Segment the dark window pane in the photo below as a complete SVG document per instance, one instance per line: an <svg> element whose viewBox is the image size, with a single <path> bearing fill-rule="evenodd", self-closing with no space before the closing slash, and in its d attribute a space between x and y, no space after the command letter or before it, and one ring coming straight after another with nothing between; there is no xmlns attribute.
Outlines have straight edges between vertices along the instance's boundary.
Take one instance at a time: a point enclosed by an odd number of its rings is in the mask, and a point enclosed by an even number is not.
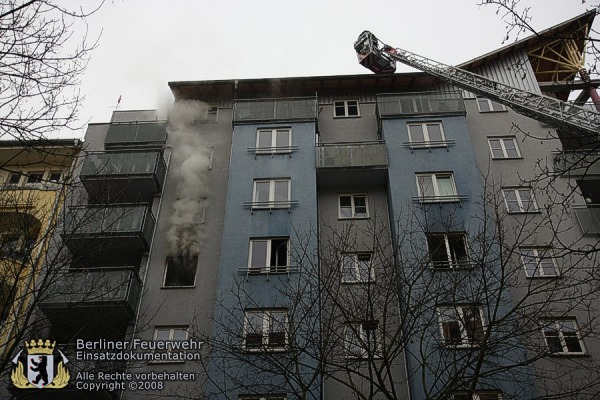
<svg viewBox="0 0 600 400"><path fill-rule="evenodd" d="M195 278L198 259L197 255L189 256L167 257L167 263L164 286L193 286L195 282Z"/></svg>

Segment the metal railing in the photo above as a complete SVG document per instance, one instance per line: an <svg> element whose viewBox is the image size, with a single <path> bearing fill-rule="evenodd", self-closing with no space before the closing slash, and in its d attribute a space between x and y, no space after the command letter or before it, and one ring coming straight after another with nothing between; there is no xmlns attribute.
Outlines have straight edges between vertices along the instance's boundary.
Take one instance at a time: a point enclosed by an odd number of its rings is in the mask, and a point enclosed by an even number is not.
<svg viewBox="0 0 600 400"><path fill-rule="evenodd" d="M457 114L462 115L466 113L465 105L460 91L453 91L449 92L423 92L400 94L381 94L377 96L377 114L379 118L388 118L400 116Z"/></svg>
<svg viewBox="0 0 600 400"><path fill-rule="evenodd" d="M313 121L317 119L318 115L318 103L316 98L312 97L301 97L299 98L263 99L240 100L234 101L233 116L233 124L238 123L260 121L264 122L273 121L308 120Z"/></svg>

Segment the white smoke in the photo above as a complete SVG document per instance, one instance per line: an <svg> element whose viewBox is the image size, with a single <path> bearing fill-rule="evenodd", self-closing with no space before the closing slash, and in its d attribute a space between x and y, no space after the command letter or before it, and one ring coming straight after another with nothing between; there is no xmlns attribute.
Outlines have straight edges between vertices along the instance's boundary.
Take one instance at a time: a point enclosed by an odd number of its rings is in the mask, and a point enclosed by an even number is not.
<svg viewBox="0 0 600 400"><path fill-rule="evenodd" d="M208 105L198 101L177 101L169 113L169 133L172 149L170 165L172 178L175 184L175 199L169 220L170 226L167 232L167 241L169 254L175 256L187 256L199 254L200 249L201 233L201 225L208 194L208 175L211 150L206 140L202 135L198 124L206 120Z"/></svg>

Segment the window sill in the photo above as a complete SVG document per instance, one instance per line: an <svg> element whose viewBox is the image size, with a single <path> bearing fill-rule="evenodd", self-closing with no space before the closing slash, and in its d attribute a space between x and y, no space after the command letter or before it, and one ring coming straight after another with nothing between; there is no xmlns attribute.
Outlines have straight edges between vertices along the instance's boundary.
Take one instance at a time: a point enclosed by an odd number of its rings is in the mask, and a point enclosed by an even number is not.
<svg viewBox="0 0 600 400"><path fill-rule="evenodd" d="M492 157L492 160L511 160L522 160L525 158L521 156L519 157Z"/></svg>
<svg viewBox="0 0 600 400"><path fill-rule="evenodd" d="M561 278L561 275L545 276L527 276L526 274L526 279L531 280L552 280L556 279Z"/></svg>
<svg viewBox="0 0 600 400"><path fill-rule="evenodd" d="M415 202L423 204L429 204L452 203L461 203L469 198L467 195L460 195L456 195L448 196L419 196L411 198Z"/></svg>
<svg viewBox="0 0 600 400"><path fill-rule="evenodd" d="M555 358L574 357L580 357L584 358L586 357L590 357L592 356L588 353L551 353L547 355L549 356L547 357Z"/></svg>
<svg viewBox="0 0 600 400"><path fill-rule="evenodd" d="M536 214L541 214L541 211L539 210L536 210L532 211L507 211L508 214L511 215Z"/></svg>
<svg viewBox="0 0 600 400"><path fill-rule="evenodd" d="M341 284L346 285L360 285L369 284L373 284L376 282L373 278L373 280L363 281L341 281Z"/></svg>
<svg viewBox="0 0 600 400"><path fill-rule="evenodd" d="M357 118L361 118L360 114L355 116L333 116L334 119L348 119Z"/></svg>
<svg viewBox="0 0 600 400"><path fill-rule="evenodd" d="M371 218L369 216L361 217L342 217L338 216L338 220L367 220Z"/></svg>
<svg viewBox="0 0 600 400"><path fill-rule="evenodd" d="M483 111L479 110L478 109L479 113L485 114L494 113L504 113L508 112L508 109L503 109L505 110L495 110Z"/></svg>
<svg viewBox="0 0 600 400"><path fill-rule="evenodd" d="M162 285L160 289L163 290L167 290L186 289L192 289L196 288L196 285L190 285L172 286L166 286Z"/></svg>
<svg viewBox="0 0 600 400"><path fill-rule="evenodd" d="M286 352L289 350L285 347L272 347L264 346L262 347L251 348L243 347L242 349L244 352L249 353L281 353Z"/></svg>

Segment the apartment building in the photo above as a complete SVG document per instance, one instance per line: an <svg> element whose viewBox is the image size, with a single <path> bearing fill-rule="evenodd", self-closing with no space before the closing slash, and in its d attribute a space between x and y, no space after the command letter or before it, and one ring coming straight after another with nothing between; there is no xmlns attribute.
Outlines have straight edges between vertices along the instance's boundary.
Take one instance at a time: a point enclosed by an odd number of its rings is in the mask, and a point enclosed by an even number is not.
<svg viewBox="0 0 600 400"><path fill-rule="evenodd" d="M595 398L599 390L597 254L600 226L596 141L584 141L421 72L382 76L366 75L176 82L168 83L176 100L167 120L157 111L115 111L111 123L90 125L85 139L86 151L78 173L83 191L72 195L62 236L73 259L60 296L39 306L51 325L48 334L65 344L78 340L202 341L200 357L101 366L73 361L70 373L111 368L125 372L193 374L193 379L166 380L147 390L105 390L85 393L87 397L135 399L143 397L238 399L468 399ZM588 13L461 65L466 69L535 93L549 93L566 101L570 89L555 82L575 80L583 43L568 33L588 31L594 16ZM71 387L73 399L83 393Z"/></svg>

